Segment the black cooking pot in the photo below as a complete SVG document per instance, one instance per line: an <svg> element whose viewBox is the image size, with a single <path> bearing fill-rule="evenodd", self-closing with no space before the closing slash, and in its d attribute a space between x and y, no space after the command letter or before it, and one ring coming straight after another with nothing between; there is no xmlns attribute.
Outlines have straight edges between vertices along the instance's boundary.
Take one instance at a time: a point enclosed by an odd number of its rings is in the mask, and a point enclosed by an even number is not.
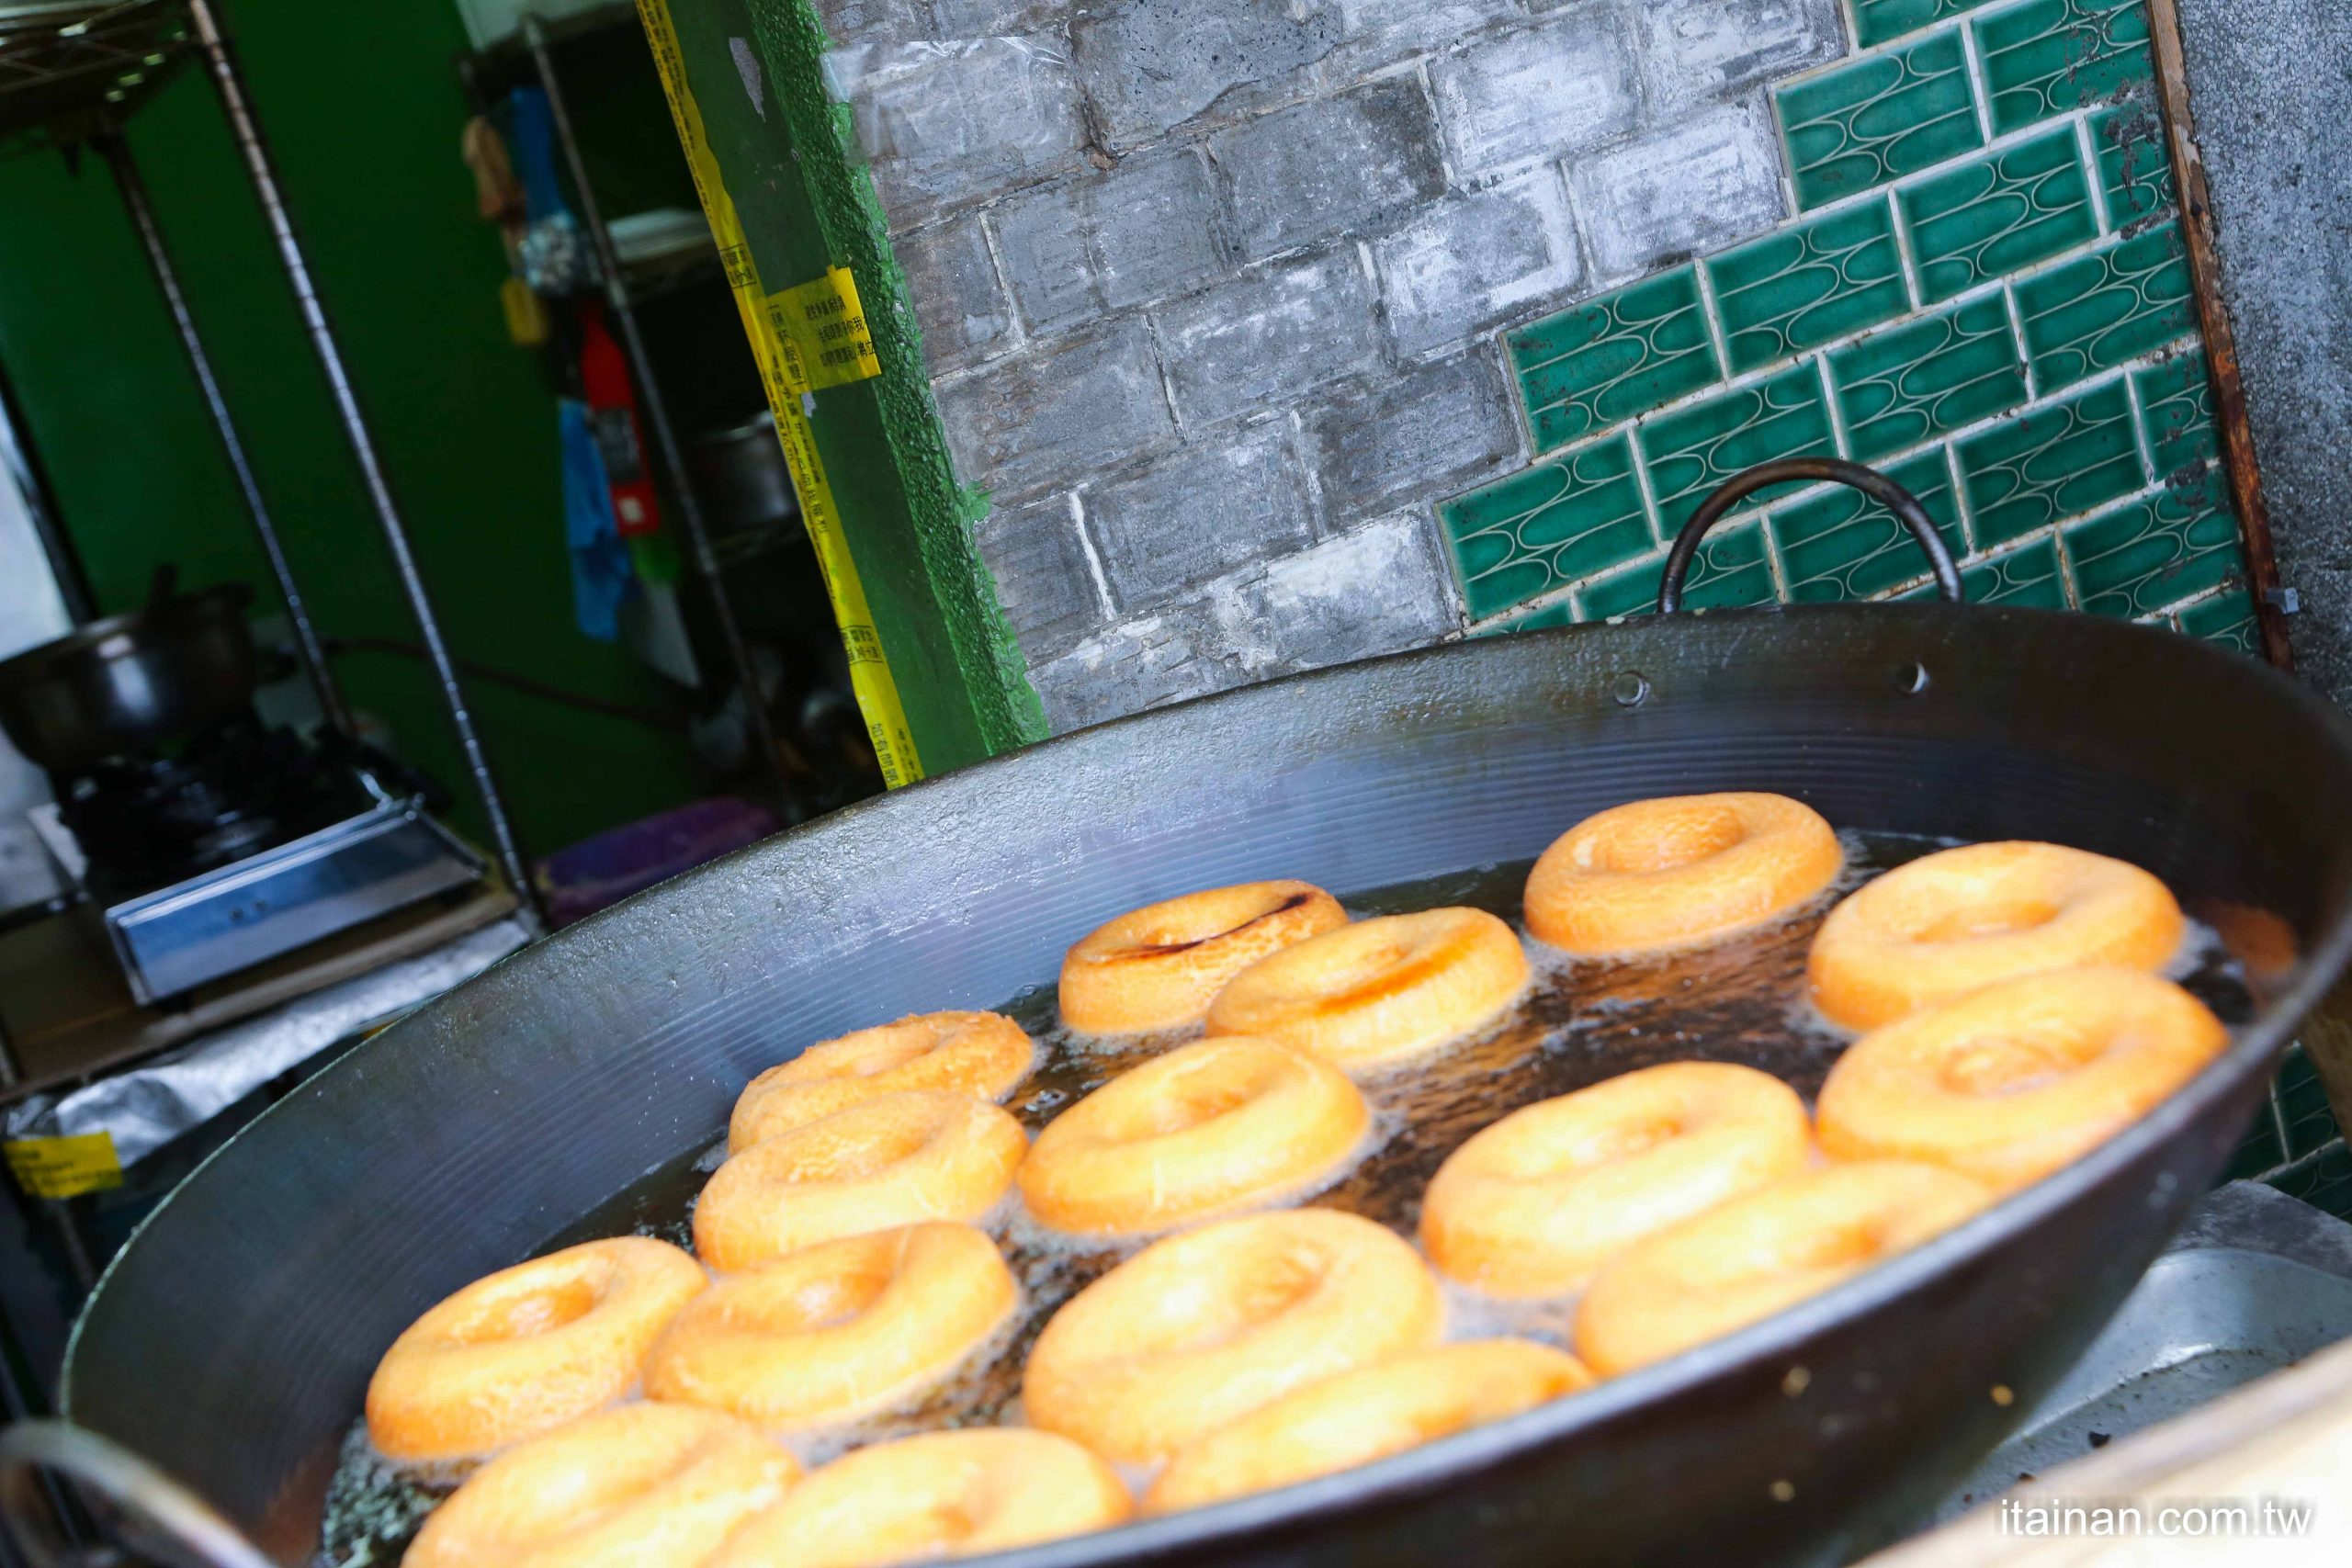
<svg viewBox="0 0 2352 1568"><path fill-rule="evenodd" d="M534 946L356 1051L259 1119L172 1195L113 1264L76 1328L62 1392L72 1419L144 1454L204 1496L277 1562L297 1562L316 1542L322 1491L376 1357L423 1308L469 1280L521 1259L635 1179L708 1142L746 1078L812 1041L916 1010L990 1007L1050 976L1069 942L1115 913L1203 886L1280 874L1351 893L1532 856L1583 815L1645 795L1730 789L1787 792L1844 826L1975 840L2054 840L2146 865L2184 895L2268 908L2294 931L2301 958L2222 1059L2123 1135L1953 1233L1748 1330L1525 1415L1305 1486L1021 1553L1023 1568L1121 1562L1220 1565L1841 1561L1886 1538L1966 1472L2080 1352L2225 1159L2292 1031L2352 955L2352 723L2265 667L2172 633L2078 615L1925 604L1816 606L1663 617L1466 643L1316 673L1101 727L892 795L692 873Z"/></svg>
<svg viewBox="0 0 2352 1568"><path fill-rule="evenodd" d="M148 602L136 611L85 625L66 636L0 661L0 728L23 755L59 778L76 776L108 758L138 755L191 736L250 704L261 665L246 616L253 592L245 583L226 583L190 593L178 592L169 568L158 571Z"/></svg>

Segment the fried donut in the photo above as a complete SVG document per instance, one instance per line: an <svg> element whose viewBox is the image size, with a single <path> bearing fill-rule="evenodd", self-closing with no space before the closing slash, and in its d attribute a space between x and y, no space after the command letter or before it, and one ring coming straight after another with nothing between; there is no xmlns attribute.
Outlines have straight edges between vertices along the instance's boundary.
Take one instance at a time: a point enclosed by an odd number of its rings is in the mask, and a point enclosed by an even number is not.
<svg viewBox="0 0 2352 1568"><path fill-rule="evenodd" d="M934 1432L859 1450L813 1472L781 1502L744 1525L707 1568L878 1568L885 1564L982 1555L1113 1527L1125 1521L1134 1510L1126 1487L1104 1461L1072 1441L1043 1432L1002 1427Z"/></svg>
<svg viewBox="0 0 2352 1568"><path fill-rule="evenodd" d="M478 1280L432 1307L394 1340L370 1378L365 1413L371 1442L386 1457L408 1463L479 1456L608 1405L636 1386L646 1351L672 1317L708 1283L704 1271L684 1249L652 1238L626 1236L574 1246Z"/></svg>
<svg viewBox="0 0 2352 1568"><path fill-rule="evenodd" d="M1455 908L1365 919L1290 946L1239 973L1216 998L1207 1015L1210 1035L1253 1035L1311 1052L1348 1071L1375 1068L1450 1043L1494 1021L1526 987L1530 969L1519 940L1505 922L1480 909Z"/></svg>
<svg viewBox="0 0 2352 1568"><path fill-rule="evenodd" d="M1531 934L1551 945L1581 956L1627 955L1712 942L1769 921L1815 898L1843 870L1844 852L1830 825L1810 807L1782 795L1755 793L1726 793L1652 799L1623 805L1588 818L1554 842L1536 862L1525 885L1524 911Z"/></svg>
<svg viewBox="0 0 2352 1568"><path fill-rule="evenodd" d="M1576 1348L1595 1372L1610 1377L1652 1363L1770 1316L1965 1221L1995 1199L1990 1188L1939 1166L1883 1161L1824 1167L1783 1180L1640 1241L1600 1271L1579 1306L1575 1325Z"/></svg>
<svg viewBox="0 0 2352 1568"><path fill-rule="evenodd" d="M1394 1234L1360 1216L1325 1210L1295 1210L1230 1218L1157 1242L1091 1284L1057 1311L1036 1341L1025 1368L1023 1398L1030 1425L1075 1438L1115 1463L1149 1464L1296 1387L1437 1340L1443 1315L1436 1282L1412 1249Z"/></svg>
<svg viewBox="0 0 2352 1568"><path fill-rule="evenodd" d="M1575 1358L1548 1347L1521 1339L1501 1338L1444 1345L1358 1368L1288 1393L1179 1450L1145 1496L1146 1513L1169 1513L1283 1487L1383 1459L1462 1430L1504 1418L1589 1385L1593 1377Z"/></svg>
<svg viewBox="0 0 2352 1568"><path fill-rule="evenodd" d="M1306 882L1270 881L1207 890L1133 910L1093 931L1069 950L1059 976L1059 1008L1065 1025L1087 1033L1136 1032L1178 1028L1199 1021L1214 997L1234 975L1273 952L1347 923L1347 916L1331 896Z"/></svg>
<svg viewBox="0 0 2352 1568"><path fill-rule="evenodd" d="M768 1136L820 1119L852 1104L887 1093L911 1091L952 1092L999 1102L1027 1076L1035 1061L1035 1044L1014 1021L994 1012L950 1011L916 1015L811 1045L797 1057L763 1071L745 1088L729 1120L729 1152L738 1152Z"/></svg>
<svg viewBox="0 0 2352 1568"><path fill-rule="evenodd" d="M724 1161L703 1190L694 1211L695 1250L709 1267L722 1271L746 1269L822 1241L930 1220L971 1221L982 1216L1007 1190L1028 1145L1020 1123L999 1107L960 1094L896 1093L858 1102L820 1120L763 1140Z"/></svg>
<svg viewBox="0 0 2352 1568"><path fill-rule="evenodd" d="M1018 1288L992 1240L969 1225L935 1222L825 1241L720 1281L679 1314L651 1348L645 1364L645 1389L651 1397L726 1410L772 1431L791 1431L834 1424L897 1407L944 1379L1008 1322L1018 1302Z"/></svg>
<svg viewBox="0 0 2352 1568"><path fill-rule="evenodd" d="M430 1514L401 1561L406 1568L698 1568L741 1523L783 1497L799 1472L794 1456L748 1425L718 1412L655 1403L637 1403L586 1416L535 1438L490 1461Z"/></svg>
<svg viewBox="0 0 2352 1568"><path fill-rule="evenodd" d="M1687 1062L1643 1069L1514 1111L1474 1135L1447 1158L1426 1190L1419 1227L1423 1247L1442 1273L1485 1293L1516 1299L1564 1294L1586 1285L1596 1269L1637 1239L1804 1168L1812 1155L1804 1104L1788 1086L1763 1072L1736 1065Z"/></svg>
<svg viewBox="0 0 2352 1568"><path fill-rule="evenodd" d="M1213 1217L1303 1190L1343 1167L1363 1141L1372 1119L1363 1096L1342 1073L1315 1056L1270 1042L1226 1036L1177 1048L1120 1076L1060 1113L1041 1132L1016 1176L1023 1200L1037 1220L1057 1230L1097 1235L1142 1234Z"/></svg>
<svg viewBox="0 0 2352 1568"><path fill-rule="evenodd" d="M2226 1047L2229 1032L2202 1003L2168 980L2138 970L2109 967L2036 974L1984 988L1863 1036L1835 1064L1818 1100L1821 1146L1834 1158L1918 1161L1947 1167L2004 1191L2024 1186L2066 1165L2129 1125L2184 1084Z"/></svg>
<svg viewBox="0 0 2352 1568"><path fill-rule="evenodd" d="M1813 998L1826 1017L1850 1029L1868 1030L1998 981L2048 970L2109 964L2154 972L2179 949L2186 926L2180 908L2161 880L2127 863L2058 845L1992 841L1933 853L1897 868L1853 893L1832 910L1815 940L1808 964Z"/></svg>

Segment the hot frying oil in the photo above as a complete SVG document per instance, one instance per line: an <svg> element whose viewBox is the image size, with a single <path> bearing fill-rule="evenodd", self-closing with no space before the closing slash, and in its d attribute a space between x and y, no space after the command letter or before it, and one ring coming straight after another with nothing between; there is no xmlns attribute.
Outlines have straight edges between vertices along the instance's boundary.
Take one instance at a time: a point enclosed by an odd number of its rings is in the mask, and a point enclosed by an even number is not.
<svg viewBox="0 0 2352 1568"><path fill-rule="evenodd" d="M1737 1063L1776 1075L1810 1100L1850 1037L1820 1020L1805 999L1804 963L1813 934L1835 900L1878 874L1950 841L1847 832L1848 870L1826 894L1783 921L1722 943L1636 960L1575 962L1531 942L1534 973L1529 990L1498 1024L1455 1047L1361 1081L1376 1120L1364 1158L1308 1201L1354 1212L1413 1236L1421 1192L1442 1160L1476 1132L1513 1110L1646 1066L1690 1060ZM1055 1308L1142 1244L1108 1245L1044 1231L1009 1198L987 1222L1022 1287L1022 1308L989 1350L914 1406L793 1445L812 1464L856 1444L936 1428L1018 1419L1019 1368ZM361 1422L351 1433L330 1490L318 1564L340 1568L394 1562L447 1483L401 1474L373 1455ZM1050 981L1002 1005L1039 1043L1038 1067L1005 1103L1033 1134L1062 1108L1185 1037L1075 1038L1059 1028ZM628 1233L690 1244L692 1204L724 1147L724 1127L716 1127L712 1145L688 1151L551 1238L544 1250ZM1525 862L1355 896L1343 901L1355 918L1456 905L1480 907L1518 925ZM2177 976L2232 1026L2249 1021L2255 1009L2239 964L2201 931ZM1560 1338L1564 1314L1499 1306L1450 1292L1455 1334L1512 1332Z"/></svg>

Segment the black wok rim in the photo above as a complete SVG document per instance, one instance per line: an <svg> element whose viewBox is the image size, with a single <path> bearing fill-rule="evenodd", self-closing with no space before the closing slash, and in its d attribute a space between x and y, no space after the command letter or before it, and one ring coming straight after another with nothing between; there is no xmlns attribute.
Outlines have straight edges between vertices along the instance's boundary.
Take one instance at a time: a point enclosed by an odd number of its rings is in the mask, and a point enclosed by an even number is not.
<svg viewBox="0 0 2352 1568"><path fill-rule="evenodd" d="M1864 1316L2059 1213L2178 1134L2251 1076L2268 1070L2352 960L2352 904L2335 910L2287 983L2209 1067L2131 1127L2054 1175L2006 1198L1957 1228L1757 1324L1548 1404L1378 1461L1283 1489L970 1561L1060 1568L1193 1549L1335 1517L1374 1500L1412 1497L1759 1362L1774 1360L1845 1320ZM1117 745L1134 728L1176 708L1269 699L1266 693L1287 691L1298 699L1365 668L1416 660L1464 646L1457 642L1338 665L1114 719L846 807L814 825L850 821L962 787L1066 746ZM1909 617L1928 627L1948 617L2098 624L2106 636L2141 638L2177 656L2185 642L2211 659L2256 662L2166 630L2065 612L1984 605L1822 604L1686 613L1713 621L1753 622ZM135 1228L101 1273L69 1336L59 1382L59 1412L72 1419L72 1388L83 1332L114 1273L184 1190L290 1100L271 1106L207 1156ZM2255 664L2278 694L2352 758L2352 717L2274 670ZM1623 618L1520 635L1562 643L1623 624ZM705 875L762 848L755 844L684 875ZM610 919L656 890L649 889L582 923Z"/></svg>

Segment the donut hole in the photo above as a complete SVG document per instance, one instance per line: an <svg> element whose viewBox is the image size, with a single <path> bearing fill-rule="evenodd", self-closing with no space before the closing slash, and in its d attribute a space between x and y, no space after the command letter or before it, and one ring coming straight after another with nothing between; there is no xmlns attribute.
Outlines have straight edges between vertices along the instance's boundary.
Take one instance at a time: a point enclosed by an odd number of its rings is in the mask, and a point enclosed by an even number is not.
<svg viewBox="0 0 2352 1568"><path fill-rule="evenodd" d="M1196 1059L1190 1070L1166 1083L1119 1120L1125 1124L1113 1129L1121 1137L1169 1136L1185 1133L1230 1114L1261 1098L1273 1087L1275 1075L1271 1064L1251 1061L1246 1051L1217 1051Z"/></svg>
<svg viewBox="0 0 2352 1568"><path fill-rule="evenodd" d="M874 1039L854 1043L847 1042L814 1048L801 1058L810 1078L849 1078L874 1077L905 1066L942 1044L949 1032L929 1024L878 1032Z"/></svg>
<svg viewBox="0 0 2352 1568"><path fill-rule="evenodd" d="M792 1145L790 1160L775 1173L782 1180L797 1183L853 1181L871 1177L916 1155L938 1136L942 1129L938 1119L926 1115L890 1118L876 1124L873 1119L863 1119L855 1130L829 1131L823 1122L810 1124Z"/></svg>
<svg viewBox="0 0 2352 1568"><path fill-rule="evenodd" d="M470 1346L530 1337L552 1332L582 1319L600 1303L612 1281L614 1269L608 1262L596 1260L557 1277L520 1280L512 1291L492 1292L442 1327L444 1339L453 1345Z"/></svg>
<svg viewBox="0 0 2352 1568"><path fill-rule="evenodd" d="M835 1273L804 1282L789 1293L785 1322L771 1322L772 1326L787 1331L808 1333L841 1326L868 1313L891 1283L895 1270L878 1259L865 1267L847 1267Z"/></svg>
<svg viewBox="0 0 2352 1568"><path fill-rule="evenodd" d="M1944 943L2012 935L2045 927L2060 914L2062 906L2047 898L2021 895L1966 900L1921 911L1917 921L1906 931L1912 941L1928 943Z"/></svg>
<svg viewBox="0 0 2352 1568"><path fill-rule="evenodd" d="M1179 1354L1211 1349L1239 1339L1298 1306L1318 1291L1325 1278L1325 1260L1317 1253L1294 1249L1258 1254L1242 1267L1227 1271L1223 1279L1204 1281L1199 1292L1185 1292L1171 1321L1163 1324L1163 1336L1154 1349L1161 1353Z"/></svg>
<svg viewBox="0 0 2352 1568"><path fill-rule="evenodd" d="M1722 853L1744 840L1747 830L1738 812L1729 807L1711 804L1673 811L1647 812L1592 836L1577 846L1577 869L1600 874L1647 875L1681 869Z"/></svg>
<svg viewBox="0 0 2352 1568"><path fill-rule="evenodd" d="M1871 1214L1856 1216L1841 1224L1820 1227L1792 1238L1785 1261L1790 1272L1855 1268L1867 1264L1888 1251L1893 1229L1889 1217Z"/></svg>
<svg viewBox="0 0 2352 1568"><path fill-rule="evenodd" d="M1957 1094L1979 1097L2027 1094L2079 1069L2100 1054L2107 1043L2086 1031L2052 1031L2043 1032L1973 1038L1955 1043L1941 1055L1936 1077L1942 1087Z"/></svg>
<svg viewBox="0 0 2352 1568"><path fill-rule="evenodd" d="M1187 921L1164 917L1141 923L1133 944L1104 955L1108 958L1159 956L1190 950L1237 934L1260 921L1306 905L1313 896L1306 891L1279 896L1254 894L1239 905L1214 900L1191 904L1181 912L1194 917Z"/></svg>

